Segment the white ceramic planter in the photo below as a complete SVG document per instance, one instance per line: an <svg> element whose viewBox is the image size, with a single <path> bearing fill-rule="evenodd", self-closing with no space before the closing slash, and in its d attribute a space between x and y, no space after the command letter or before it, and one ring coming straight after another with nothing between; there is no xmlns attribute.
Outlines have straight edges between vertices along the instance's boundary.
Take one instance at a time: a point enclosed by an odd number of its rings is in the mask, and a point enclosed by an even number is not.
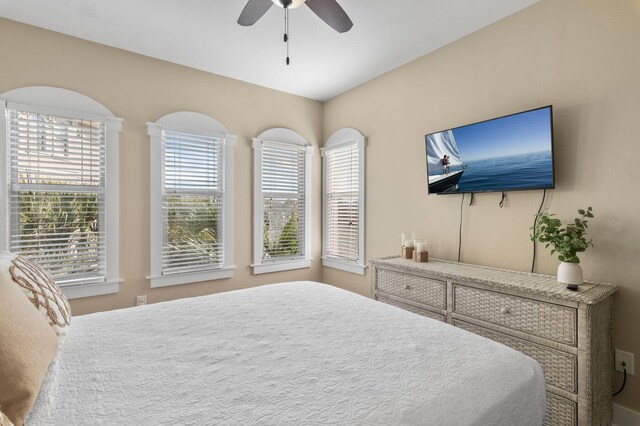
<svg viewBox="0 0 640 426"><path fill-rule="evenodd" d="M561 262L557 270L557 279L559 283L567 284L569 289L577 289L577 287L583 283L583 273L580 264L578 263Z"/></svg>

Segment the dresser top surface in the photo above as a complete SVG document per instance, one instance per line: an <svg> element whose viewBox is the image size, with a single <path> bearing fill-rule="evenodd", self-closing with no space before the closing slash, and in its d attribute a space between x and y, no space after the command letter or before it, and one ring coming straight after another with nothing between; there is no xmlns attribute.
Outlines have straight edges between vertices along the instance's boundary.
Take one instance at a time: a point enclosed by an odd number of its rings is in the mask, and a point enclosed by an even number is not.
<svg viewBox="0 0 640 426"><path fill-rule="evenodd" d="M555 297L570 301L590 304L594 304L607 298L616 291L616 286L612 284L586 281L575 291L568 290L564 284L558 283L555 276L523 272L469 264L433 259L423 263L397 257L372 259L371 264L377 267L390 267L411 273L424 274L433 274L452 281L459 280L497 286L551 297Z"/></svg>

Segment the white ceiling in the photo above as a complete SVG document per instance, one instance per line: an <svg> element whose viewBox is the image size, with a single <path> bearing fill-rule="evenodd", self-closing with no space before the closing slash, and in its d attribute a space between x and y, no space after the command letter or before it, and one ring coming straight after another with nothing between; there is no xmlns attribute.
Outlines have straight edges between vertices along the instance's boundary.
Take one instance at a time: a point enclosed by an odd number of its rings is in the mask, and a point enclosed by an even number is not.
<svg viewBox="0 0 640 426"><path fill-rule="evenodd" d="M290 11L291 65L285 66L285 46L282 40L284 25L283 10L274 6L253 27L241 27L236 22L247 0L0 0L0 16L114 47L317 100L325 101L347 90L434 50L533 4L539 0L338 0L355 24L351 31L340 35L323 22L305 6Z"/></svg>

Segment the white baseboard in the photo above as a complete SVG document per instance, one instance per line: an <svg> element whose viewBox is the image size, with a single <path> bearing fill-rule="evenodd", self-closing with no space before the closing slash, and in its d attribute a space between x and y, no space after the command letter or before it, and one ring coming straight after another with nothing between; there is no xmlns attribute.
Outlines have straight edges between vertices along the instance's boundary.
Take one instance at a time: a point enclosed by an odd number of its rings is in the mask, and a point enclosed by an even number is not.
<svg viewBox="0 0 640 426"><path fill-rule="evenodd" d="M640 426L640 413L621 406L613 403L613 426Z"/></svg>

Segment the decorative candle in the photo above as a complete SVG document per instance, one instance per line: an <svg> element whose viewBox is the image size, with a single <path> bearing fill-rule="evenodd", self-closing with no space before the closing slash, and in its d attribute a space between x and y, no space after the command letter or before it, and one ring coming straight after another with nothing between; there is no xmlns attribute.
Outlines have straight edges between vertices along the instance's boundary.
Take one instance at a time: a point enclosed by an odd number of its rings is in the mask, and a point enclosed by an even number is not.
<svg viewBox="0 0 640 426"><path fill-rule="evenodd" d="M426 243L423 241L421 241L416 243L416 248L417 252L422 252L426 251Z"/></svg>
<svg viewBox="0 0 640 426"><path fill-rule="evenodd" d="M414 233L402 233L402 246L405 247L414 247L414 241L415 237Z"/></svg>

